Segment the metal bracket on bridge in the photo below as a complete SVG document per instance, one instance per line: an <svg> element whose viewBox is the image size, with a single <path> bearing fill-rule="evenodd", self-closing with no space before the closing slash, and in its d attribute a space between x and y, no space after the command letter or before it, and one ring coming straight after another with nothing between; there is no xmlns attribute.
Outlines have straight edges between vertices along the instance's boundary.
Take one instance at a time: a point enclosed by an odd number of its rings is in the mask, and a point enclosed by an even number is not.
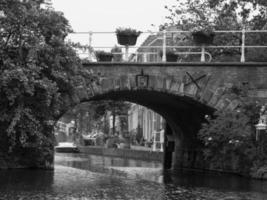
<svg viewBox="0 0 267 200"><path fill-rule="evenodd" d="M185 83L185 86L187 86L193 83L197 86L198 89L201 89L197 82L207 76L206 74L202 75L197 78L195 78L188 72L186 72L186 74L190 79L192 81Z"/></svg>

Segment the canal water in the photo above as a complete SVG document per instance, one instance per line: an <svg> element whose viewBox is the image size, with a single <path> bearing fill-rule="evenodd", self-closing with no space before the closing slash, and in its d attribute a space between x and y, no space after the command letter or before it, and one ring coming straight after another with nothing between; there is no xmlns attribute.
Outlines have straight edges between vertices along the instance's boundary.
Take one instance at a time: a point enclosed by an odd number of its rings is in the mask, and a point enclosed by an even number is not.
<svg viewBox="0 0 267 200"><path fill-rule="evenodd" d="M150 162L138 160L126 159L78 154L55 154L55 170L16 170L0 171L0 200L30 200L34 199L75 200L84 200L105 199L110 200L114 199L123 200L140 199L163 200L216 200L267 200L267 182L255 180L251 180L237 176L186 172L180 173L162 172L162 163L156 162Z"/></svg>

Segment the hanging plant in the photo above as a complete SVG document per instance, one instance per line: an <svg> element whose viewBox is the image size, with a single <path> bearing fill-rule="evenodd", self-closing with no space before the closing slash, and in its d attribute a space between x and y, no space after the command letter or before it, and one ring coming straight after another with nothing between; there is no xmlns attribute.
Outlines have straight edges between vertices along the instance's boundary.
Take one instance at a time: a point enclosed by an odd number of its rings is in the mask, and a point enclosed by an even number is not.
<svg viewBox="0 0 267 200"><path fill-rule="evenodd" d="M135 45L138 37L141 33L141 32L134 29L128 28L117 28L116 30L117 40L120 45L132 46Z"/></svg>

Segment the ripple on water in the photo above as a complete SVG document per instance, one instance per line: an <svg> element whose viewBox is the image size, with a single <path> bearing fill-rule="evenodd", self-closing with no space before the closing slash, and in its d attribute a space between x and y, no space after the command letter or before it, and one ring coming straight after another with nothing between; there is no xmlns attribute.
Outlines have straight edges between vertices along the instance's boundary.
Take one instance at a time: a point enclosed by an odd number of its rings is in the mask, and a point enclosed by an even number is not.
<svg viewBox="0 0 267 200"><path fill-rule="evenodd" d="M37 200L41 199L62 200L104 200L121 199L126 200L137 199L170 200L174 199L185 200L263 200L267 199L266 194L246 191L241 192L212 189L208 187L183 185L172 182L168 183L159 183L155 181L144 180L141 175L136 178L131 178L112 174L98 173L76 168L56 165L55 170L53 171L37 171L24 170L1 172L0 170L0 199L7 200ZM121 170L125 173L140 173L145 176L156 171L137 168L130 169L117 167L116 170Z"/></svg>

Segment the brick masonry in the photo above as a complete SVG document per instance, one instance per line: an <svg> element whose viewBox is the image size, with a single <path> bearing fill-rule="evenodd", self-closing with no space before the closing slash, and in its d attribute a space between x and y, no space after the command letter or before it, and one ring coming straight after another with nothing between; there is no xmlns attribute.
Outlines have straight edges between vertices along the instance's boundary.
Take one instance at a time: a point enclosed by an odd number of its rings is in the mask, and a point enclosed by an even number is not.
<svg viewBox="0 0 267 200"><path fill-rule="evenodd" d="M228 89L234 85L240 87L246 86L247 94L252 98L256 98L265 101L267 98L267 63L189 63L185 64L179 63L88 63L83 65L95 74L98 74L102 77L98 80L100 85L94 85L90 88L82 91L77 88L77 94L81 100L89 99L93 96L100 95L111 91L124 90L134 90L143 89L164 92L180 96L187 96L199 102L219 110L228 109L234 109L238 106L238 101L236 97L226 94L227 89ZM143 76L144 79L148 78L148 83L144 80L143 84L137 81L137 76Z"/></svg>
<svg viewBox="0 0 267 200"><path fill-rule="evenodd" d="M249 97L264 102L267 100L267 63L124 63L90 63L84 64L85 68L100 76L94 90L86 86L87 95L77 91L78 101L88 101L112 94L115 99L120 99L125 95L129 101L133 100L146 106L162 115L166 120L171 129L175 139L174 162L172 166L179 168L179 166L192 166L188 160L193 160L193 153L198 144L196 137L206 114L210 114L215 110L235 110L240 103L239 96L232 92L231 88L236 87ZM184 155L189 155L187 159ZM127 93L120 92L125 90Z"/></svg>

